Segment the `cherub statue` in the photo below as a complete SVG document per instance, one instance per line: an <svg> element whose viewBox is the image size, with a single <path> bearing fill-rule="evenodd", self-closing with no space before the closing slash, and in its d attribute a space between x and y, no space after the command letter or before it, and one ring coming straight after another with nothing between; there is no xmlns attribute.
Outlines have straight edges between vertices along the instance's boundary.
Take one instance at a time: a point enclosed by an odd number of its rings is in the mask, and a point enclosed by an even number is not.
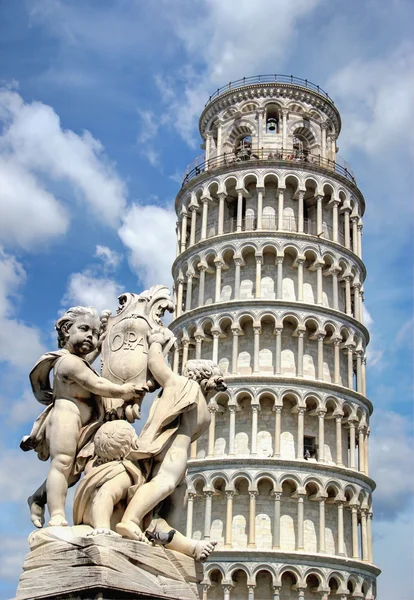
<svg viewBox="0 0 414 600"><path fill-rule="evenodd" d="M94 532L90 535L105 534L112 534L117 535L114 530L115 524L121 520L129 493L133 492L136 487L142 485L145 480L142 472L137 464L127 459L131 452L138 449L138 437L133 426L124 420L114 420L101 425L94 437L94 444L95 458L86 465L85 475L76 489L74 501L73 515L74 525L83 524L93 526Z"/></svg>
<svg viewBox="0 0 414 600"><path fill-rule="evenodd" d="M172 332L165 328L159 328L152 331L149 336L148 366L152 375L163 389L152 405L148 419L138 440L140 457L145 456L151 458L147 482L137 490L128 505L122 520L116 527L116 531L124 537L147 542L143 529L153 529L152 533L167 534L172 528L169 522L171 514L170 510L156 510L160 518L151 522L152 512L161 502L169 497L168 507L182 510L183 504L178 501L186 473L190 444L206 431L210 423L210 415L207 405L208 398L215 393L226 389L221 371L216 364L208 360L188 360L182 376L175 374L165 362L163 354L163 347L172 336ZM196 542L177 533L168 547L182 552L200 560L205 558L214 548L215 542ZM177 496L177 502L173 501L174 492Z"/></svg>
<svg viewBox="0 0 414 600"><path fill-rule="evenodd" d="M133 384L118 385L98 375L87 360L95 357L99 348L100 321L96 309L92 307L75 307L68 310L57 322L55 326L58 333L58 343L60 350L43 355L36 364L30 375L32 387L35 396L41 403L49 405L35 421L30 436L23 438L21 448L26 451L34 448L41 460L51 459L50 468L45 487L50 518L49 525L62 526L68 525L65 514L65 504L68 486L77 480L88 455L87 446L104 419L104 409L101 396L126 400L138 398L145 392ZM42 503L30 500L32 520L37 527L42 526L44 508ZM49 375L53 368L53 392L50 385ZM42 496L43 485L33 496Z"/></svg>

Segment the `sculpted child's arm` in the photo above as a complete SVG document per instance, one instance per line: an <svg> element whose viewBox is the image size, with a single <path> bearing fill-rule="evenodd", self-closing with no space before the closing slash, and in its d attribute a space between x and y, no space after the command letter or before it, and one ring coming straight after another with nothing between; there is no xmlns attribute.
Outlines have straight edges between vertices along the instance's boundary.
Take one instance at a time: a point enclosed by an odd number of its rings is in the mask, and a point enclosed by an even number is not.
<svg viewBox="0 0 414 600"><path fill-rule="evenodd" d="M80 359L74 356L68 356L62 362L59 370L60 374L77 383L82 387L94 394L114 398L131 399L135 397L140 393L137 387L132 384L126 384L120 385L113 383L106 379L97 375Z"/></svg>
<svg viewBox="0 0 414 600"><path fill-rule="evenodd" d="M150 346L148 354L148 367L153 376L160 386L165 387L169 380L175 375L167 364L166 364L162 349L161 343L154 341Z"/></svg>

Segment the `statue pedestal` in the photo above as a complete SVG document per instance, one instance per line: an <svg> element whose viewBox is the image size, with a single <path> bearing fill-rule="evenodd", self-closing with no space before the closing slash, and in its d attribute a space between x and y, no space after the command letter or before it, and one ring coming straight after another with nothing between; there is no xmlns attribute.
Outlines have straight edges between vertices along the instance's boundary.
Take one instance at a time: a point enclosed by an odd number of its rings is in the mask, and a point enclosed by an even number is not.
<svg viewBox="0 0 414 600"><path fill-rule="evenodd" d="M30 551L24 561L23 572L20 578L15 600L56 600L60 599L87 600L139 599L152 600L164 599L173 600L199 600L198 585L203 576L201 564L182 554L157 546L153 546L111 535L87 536L92 529L88 526L81 525L73 527L50 527L33 532L29 537Z"/></svg>

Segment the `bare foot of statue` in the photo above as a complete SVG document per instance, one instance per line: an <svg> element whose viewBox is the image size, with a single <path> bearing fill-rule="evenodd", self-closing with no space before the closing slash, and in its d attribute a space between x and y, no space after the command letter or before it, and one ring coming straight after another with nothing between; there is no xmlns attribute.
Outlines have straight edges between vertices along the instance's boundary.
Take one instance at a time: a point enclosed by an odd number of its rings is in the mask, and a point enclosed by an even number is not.
<svg viewBox="0 0 414 600"><path fill-rule="evenodd" d="M48 524L48 526L57 526L64 527L68 526L68 523L66 519L64 514L57 514L53 516L52 516Z"/></svg>
<svg viewBox="0 0 414 600"><path fill-rule="evenodd" d="M39 504L35 495L31 495L27 500L29 507L31 520L34 526L38 528L42 528L44 524L45 520L45 510L44 505Z"/></svg>
<svg viewBox="0 0 414 600"><path fill-rule="evenodd" d="M202 540L197 542L194 548L193 553L195 560L202 561L206 560L213 551L218 542L216 541Z"/></svg>
<svg viewBox="0 0 414 600"><path fill-rule="evenodd" d="M93 529L89 534L88 532L88 536L92 537L100 535L105 535L112 536L121 537L120 534L108 528L100 527Z"/></svg>
<svg viewBox="0 0 414 600"><path fill-rule="evenodd" d="M122 537L150 544L149 540L147 538L138 525L131 521L122 521L115 526L116 530Z"/></svg>

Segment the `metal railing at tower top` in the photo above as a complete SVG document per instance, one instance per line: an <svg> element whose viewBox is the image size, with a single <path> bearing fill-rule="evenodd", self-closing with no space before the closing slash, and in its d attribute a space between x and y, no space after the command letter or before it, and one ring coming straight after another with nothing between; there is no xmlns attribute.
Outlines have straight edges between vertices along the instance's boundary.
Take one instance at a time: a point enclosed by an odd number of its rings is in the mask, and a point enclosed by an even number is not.
<svg viewBox="0 0 414 600"><path fill-rule="evenodd" d="M263 83L275 83L296 85L313 91L321 95L334 104L334 102L327 92L323 90L320 86L313 83L306 79L299 78L292 75L274 74L267 74L248 77L233 81L217 89L209 98L205 105L206 106L216 98L226 92L243 87L247 85L251 85Z"/></svg>
<svg viewBox="0 0 414 600"><path fill-rule="evenodd" d="M250 161L260 161L265 165L285 163L300 165L305 168L313 166L321 167L344 177L356 185L356 180L352 171L346 162L342 158L338 156L336 161L309 153L305 154L298 154L293 150L284 150L280 149L274 150L260 148L262 149L252 150L250 154L241 155L231 152L218 156L213 157L208 160L204 160L204 155L201 155L187 167L185 174L183 178L182 187L190 181L201 174L216 169L232 165L235 166L241 166Z"/></svg>

